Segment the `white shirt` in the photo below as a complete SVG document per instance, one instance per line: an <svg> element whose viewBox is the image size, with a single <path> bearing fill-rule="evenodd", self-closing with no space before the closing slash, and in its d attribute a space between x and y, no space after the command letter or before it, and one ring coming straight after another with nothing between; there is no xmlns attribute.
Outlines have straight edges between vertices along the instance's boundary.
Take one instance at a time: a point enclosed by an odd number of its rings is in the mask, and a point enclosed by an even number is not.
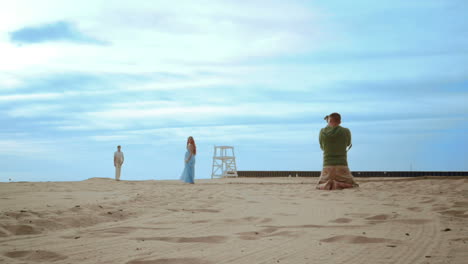
<svg viewBox="0 0 468 264"><path fill-rule="evenodd" d="M114 154L114 159L118 164L122 164L124 161L124 157L123 152L116 151Z"/></svg>

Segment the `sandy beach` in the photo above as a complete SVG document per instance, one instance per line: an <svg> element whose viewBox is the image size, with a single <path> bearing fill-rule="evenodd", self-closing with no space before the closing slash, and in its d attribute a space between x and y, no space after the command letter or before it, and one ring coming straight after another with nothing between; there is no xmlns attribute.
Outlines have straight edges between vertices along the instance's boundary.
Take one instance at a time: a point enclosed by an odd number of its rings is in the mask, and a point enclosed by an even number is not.
<svg viewBox="0 0 468 264"><path fill-rule="evenodd" d="M44 182L0 183L0 263L94 263L159 264L281 263L468 263L468 177L446 178L357 178L361 188L338 191L319 191L314 188L317 178L253 178L198 180L195 185L187 185L177 181L116 181L105 178L94 178L80 182Z"/></svg>

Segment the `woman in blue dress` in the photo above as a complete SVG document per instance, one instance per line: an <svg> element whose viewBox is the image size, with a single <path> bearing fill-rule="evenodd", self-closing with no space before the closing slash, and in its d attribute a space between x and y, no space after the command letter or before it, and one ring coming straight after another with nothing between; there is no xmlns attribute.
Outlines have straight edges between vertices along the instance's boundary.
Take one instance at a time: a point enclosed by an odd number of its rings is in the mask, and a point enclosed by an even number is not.
<svg viewBox="0 0 468 264"><path fill-rule="evenodd" d="M195 173L194 169L195 165L196 145L194 140L192 136L189 136L187 140L187 151L185 154L185 166L180 179L184 182L187 183L194 184L194 177Z"/></svg>

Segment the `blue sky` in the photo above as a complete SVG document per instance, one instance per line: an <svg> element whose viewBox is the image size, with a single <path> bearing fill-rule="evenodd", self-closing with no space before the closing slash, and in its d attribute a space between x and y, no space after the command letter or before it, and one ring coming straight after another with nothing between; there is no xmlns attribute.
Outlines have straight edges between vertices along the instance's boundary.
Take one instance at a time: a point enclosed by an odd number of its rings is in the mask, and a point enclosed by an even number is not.
<svg viewBox="0 0 468 264"><path fill-rule="evenodd" d="M93 177L114 177L112 156L117 144L121 145L127 159L122 172L123 179L177 179L182 171L186 138L193 135L198 147L196 178L210 178L214 144L235 146L239 170L320 170L322 161L317 132L324 126L323 116L332 112L341 112L344 125L352 130L353 146L348 158L352 170L468 170L468 22L465 18L468 8L467 1L418 0L414 1L282 1L121 1L111 4L107 1L18 1L3 4L0 15L0 180L29 181L81 180Z"/></svg>

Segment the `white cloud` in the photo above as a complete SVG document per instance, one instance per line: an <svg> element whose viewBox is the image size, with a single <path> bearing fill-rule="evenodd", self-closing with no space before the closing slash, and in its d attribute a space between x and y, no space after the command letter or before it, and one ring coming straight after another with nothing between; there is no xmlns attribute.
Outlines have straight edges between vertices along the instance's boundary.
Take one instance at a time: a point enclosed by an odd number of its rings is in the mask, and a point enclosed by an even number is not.
<svg viewBox="0 0 468 264"><path fill-rule="evenodd" d="M464 97L459 94L451 95L444 95L437 98L422 96L416 101L412 98L397 98L389 99L384 102L370 98L343 94L342 96L329 98L325 95L317 98L310 102L305 101L297 102L289 100L263 100L260 96L250 95L250 101L245 101L235 96L235 90L232 97L227 94L222 94L222 96L205 93L202 98L195 89L189 94L199 99L193 100L183 96L177 100L149 100L119 101L86 108L76 112L68 114L66 119L59 123L55 123L50 127L62 130L115 130L143 128L152 128L170 126L196 126L200 124L221 124L228 125L232 122L263 120L293 120L297 118L304 118L321 116L333 112L338 112L348 115L357 115L373 117L394 116L398 118L408 115L410 119L422 116L440 116L455 115L468 112L468 108L464 102ZM443 109L433 107L437 105L444 105Z"/></svg>
<svg viewBox="0 0 468 264"><path fill-rule="evenodd" d="M0 102L7 102L20 101L41 100L49 100L61 98L65 95L62 93L33 93L31 94L18 94L0 95Z"/></svg>
<svg viewBox="0 0 468 264"><path fill-rule="evenodd" d="M229 124L230 120L234 118L240 118L244 119L249 118L286 118L291 116L318 113L323 113L326 106L302 103L293 105L287 103L273 102L269 102L265 104L257 103L240 103L232 102L228 105L218 105L206 104L202 102L189 104L185 104L178 102L162 101L118 104L119 107L112 107L104 110L84 112L69 118L68 117L69 126L59 126L60 129L76 129L80 128L86 130L113 129L120 129L124 128L129 129L133 127L159 127L164 126L169 122L176 122L182 125L195 125L202 122L220 122L224 124Z"/></svg>
<svg viewBox="0 0 468 264"><path fill-rule="evenodd" d="M20 78L17 77L13 75L9 74L0 73L0 91L5 91L14 89L22 85L23 83Z"/></svg>
<svg viewBox="0 0 468 264"><path fill-rule="evenodd" d="M126 141L126 142L130 140L130 137L126 135L96 135L94 136L93 136L88 137L92 140L96 141L100 141L105 142L110 141L114 142L115 141L119 141L121 142Z"/></svg>
<svg viewBox="0 0 468 264"><path fill-rule="evenodd" d="M142 129L122 131L115 133L104 133L91 136L89 138L94 141L112 141L125 142L125 144L169 145L180 143L181 139L184 139L191 135L201 144L230 144L234 143L241 144L262 144L274 142L279 145L284 144L300 144L306 142L311 144L315 144L316 135L323 124L320 122L312 124L289 124L286 126L282 124L248 125L231 125L209 126L192 126L169 128L147 129ZM314 142L310 143L312 137Z"/></svg>
<svg viewBox="0 0 468 264"><path fill-rule="evenodd" d="M83 91L77 90L79 91L50 92L38 93L21 93L0 95L0 103L11 102L34 101L51 101L56 102L57 99L69 99L73 97L80 97L89 96L93 97L96 96L100 96L118 93L122 91L116 90L97 90Z"/></svg>
<svg viewBox="0 0 468 264"><path fill-rule="evenodd" d="M118 85L122 87L121 90L134 91L150 91L165 90L169 90L173 91L179 89L204 88L216 87L230 85L235 85L241 82L232 79L220 77L210 77L200 78L185 80L177 81L179 80L161 81L157 81L140 84L135 84L127 83Z"/></svg>
<svg viewBox="0 0 468 264"><path fill-rule="evenodd" d="M14 139L0 139L0 155L13 156L27 156L36 158L40 159L47 158L47 154L55 152L53 147L55 143L48 141L42 140L20 139L16 138Z"/></svg>
<svg viewBox="0 0 468 264"><path fill-rule="evenodd" d="M58 44L52 45L40 45L16 46L12 44L8 43L4 43L0 42L0 55L3 63L0 64L0 71L15 73L20 73L24 70L29 71L29 68L32 67L44 66L47 68L49 63L53 62L54 59L58 57L60 48Z"/></svg>
<svg viewBox="0 0 468 264"><path fill-rule="evenodd" d="M320 41L311 41L320 37L318 33L320 26L311 10L298 3L284 3L280 1L260 1L240 3L236 1L203 1L204 3L189 1L166 2L162 1L121 1L117 4L110 5L105 1L82 1L78 3L65 1L43 1L39 4L29 1L13 1L2 6L0 31L11 32L22 27L62 20L68 20L76 23L80 31L112 43L112 46L102 47L49 43L38 45L16 46L0 42L1 57L8 62L1 65L0 70L32 70L33 66L40 65L49 70L79 70L121 72L145 71L162 68L185 69L189 71L188 63L222 63L257 57L296 53L301 50L309 50Z"/></svg>
<svg viewBox="0 0 468 264"><path fill-rule="evenodd" d="M38 104L33 104L31 105L26 105L14 107L5 112L7 115L13 118L22 117L26 117L30 118L33 117L56 116L62 116L66 115L65 113L60 110L63 110L63 106L56 105Z"/></svg>

